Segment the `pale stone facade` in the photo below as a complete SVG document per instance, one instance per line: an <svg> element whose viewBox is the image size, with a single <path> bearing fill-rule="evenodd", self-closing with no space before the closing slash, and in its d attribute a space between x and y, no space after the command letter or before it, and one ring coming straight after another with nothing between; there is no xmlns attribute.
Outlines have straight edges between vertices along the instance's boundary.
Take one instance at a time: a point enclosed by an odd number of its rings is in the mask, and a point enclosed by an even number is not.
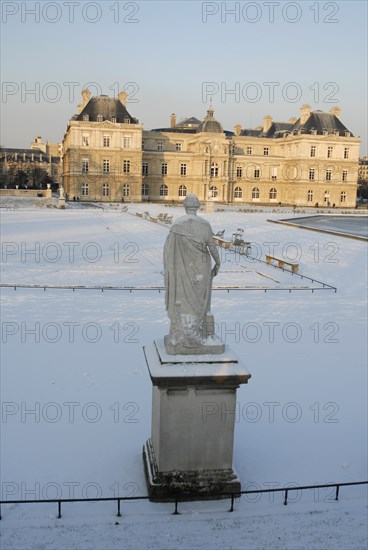
<svg viewBox="0 0 368 550"><path fill-rule="evenodd" d="M295 118L286 123L273 122L269 115L264 118L263 126L249 130L237 125L234 132L226 132L214 117L214 112L211 107L202 123L193 117L177 124L174 113L170 118L170 127L147 131L126 111L126 93L119 94L119 99L104 97L91 98L89 91L83 91L83 103L78 107L79 113L69 122L63 143L63 184L69 199L77 197L82 200L110 200L178 202L190 193L196 194L201 201L243 204L283 204L301 206L316 206L355 207L356 201L360 139L353 136L340 121L340 108L334 107L327 113L312 110L309 105L302 106L299 120Z"/></svg>
<svg viewBox="0 0 368 550"><path fill-rule="evenodd" d="M41 137L37 137L31 145L30 149L12 148L0 147L0 186L4 188L7 187L15 187L19 182L16 177L17 171L22 171L28 173L35 168L40 168L46 172L56 184L60 184L62 176L60 157L61 159L61 144L43 144Z"/></svg>

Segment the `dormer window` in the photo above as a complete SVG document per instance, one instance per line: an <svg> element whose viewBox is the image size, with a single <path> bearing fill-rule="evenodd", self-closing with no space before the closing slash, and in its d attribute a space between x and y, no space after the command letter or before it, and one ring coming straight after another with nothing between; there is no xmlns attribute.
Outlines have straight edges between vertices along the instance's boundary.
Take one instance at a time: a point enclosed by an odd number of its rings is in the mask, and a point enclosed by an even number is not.
<svg viewBox="0 0 368 550"><path fill-rule="evenodd" d="M126 124L130 124L130 120L129 117L125 117L124 119L124 123Z"/></svg>
<svg viewBox="0 0 368 550"><path fill-rule="evenodd" d="M345 131L345 137L350 137L351 133L349 131Z"/></svg>
<svg viewBox="0 0 368 550"><path fill-rule="evenodd" d="M335 136L339 136L339 131L337 130L335 130L334 133Z"/></svg>
<svg viewBox="0 0 368 550"><path fill-rule="evenodd" d="M324 135L328 135L328 130L327 129L323 129L322 135L323 134Z"/></svg>
<svg viewBox="0 0 368 550"><path fill-rule="evenodd" d="M99 114L98 116L97 114L97 122L103 122L103 116Z"/></svg>
<svg viewBox="0 0 368 550"><path fill-rule="evenodd" d="M84 114L83 117L83 121L89 121L89 115L88 114Z"/></svg>
<svg viewBox="0 0 368 550"><path fill-rule="evenodd" d="M314 128L311 129L311 134L314 135L318 134L317 133L317 130Z"/></svg>
<svg viewBox="0 0 368 550"><path fill-rule="evenodd" d="M117 121L116 117L114 116L112 117L110 118L112 119L110 119L112 123L116 123Z"/></svg>

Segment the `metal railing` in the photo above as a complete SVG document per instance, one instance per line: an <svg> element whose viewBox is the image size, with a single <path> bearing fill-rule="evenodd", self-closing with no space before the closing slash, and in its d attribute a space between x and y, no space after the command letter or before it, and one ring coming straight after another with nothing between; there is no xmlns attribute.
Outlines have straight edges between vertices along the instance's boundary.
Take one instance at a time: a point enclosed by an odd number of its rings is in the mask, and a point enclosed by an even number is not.
<svg viewBox="0 0 368 550"><path fill-rule="evenodd" d="M229 512L233 512L235 499L242 495L266 493L284 492L284 498L283 504L287 506L289 491L301 491L310 489L329 488L335 488L335 501L339 500L340 487L347 486L354 486L368 484L368 481L361 481L357 482L347 482L289 487L266 489L260 489L241 491L234 493L210 494L193 494L184 496L152 497L153 502L167 502L169 501L174 503L174 510L173 515L179 515L178 504L189 501L202 500L230 499L231 501ZM2 519L1 506L8 504L23 504L46 503L57 503L58 507L57 519L61 519L61 507L62 503L73 502L106 502L117 501L117 517L121 517L121 501L151 500L151 496L130 496L128 497L106 497L67 499L22 500L0 500L0 520Z"/></svg>

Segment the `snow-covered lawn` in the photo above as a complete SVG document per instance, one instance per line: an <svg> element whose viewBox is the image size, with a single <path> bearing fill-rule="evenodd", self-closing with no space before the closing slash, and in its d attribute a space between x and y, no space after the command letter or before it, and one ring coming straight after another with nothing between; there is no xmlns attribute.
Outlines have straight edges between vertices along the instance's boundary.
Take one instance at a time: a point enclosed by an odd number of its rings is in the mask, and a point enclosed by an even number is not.
<svg viewBox="0 0 368 550"><path fill-rule="evenodd" d="M120 206L101 209L73 207L62 210L28 207L2 211L2 283L79 286L145 286L140 291L2 288L1 453L2 499L63 498L146 494L141 447L150 434L151 386L141 347L168 332L163 292L147 288L162 286L162 249L169 228L135 216L147 209L153 216L163 211L182 216L182 208L132 204L124 214ZM221 212L199 212L211 222L214 232L225 229L225 239L239 228L245 228L245 239L253 242L252 255L262 260L267 253L299 263L299 273L337 287L337 292L328 289L311 292L318 284L222 249L222 268L213 286L248 287L245 291L214 290L211 303L219 335L236 353L253 376L247 385L239 387L237 400L234 463L244 490L307 484L367 480L367 336L367 243L270 223L266 219L291 218L292 214L266 212L245 213L224 208ZM173 505L136 502L123 505L123 516L115 526L115 503L63 504L63 519L56 520L56 504L3 505L3 548L190 548L362 548L366 548L367 522L366 486L342 488L338 504L328 489L291 494L289 506L283 506L281 493L242 496L233 514L228 514L228 501L180 504L181 516L171 516ZM224 410L218 414L235 414Z"/></svg>

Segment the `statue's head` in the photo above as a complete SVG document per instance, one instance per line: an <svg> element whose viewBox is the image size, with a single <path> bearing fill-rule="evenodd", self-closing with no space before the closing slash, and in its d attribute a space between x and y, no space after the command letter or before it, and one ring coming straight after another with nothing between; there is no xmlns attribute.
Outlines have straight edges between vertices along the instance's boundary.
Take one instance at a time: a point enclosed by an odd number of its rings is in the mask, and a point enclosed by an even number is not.
<svg viewBox="0 0 368 550"><path fill-rule="evenodd" d="M183 202L183 204L185 208L187 214L196 214L196 213L200 206L200 204L199 200L197 196L193 194L188 194L190 195L187 195Z"/></svg>

